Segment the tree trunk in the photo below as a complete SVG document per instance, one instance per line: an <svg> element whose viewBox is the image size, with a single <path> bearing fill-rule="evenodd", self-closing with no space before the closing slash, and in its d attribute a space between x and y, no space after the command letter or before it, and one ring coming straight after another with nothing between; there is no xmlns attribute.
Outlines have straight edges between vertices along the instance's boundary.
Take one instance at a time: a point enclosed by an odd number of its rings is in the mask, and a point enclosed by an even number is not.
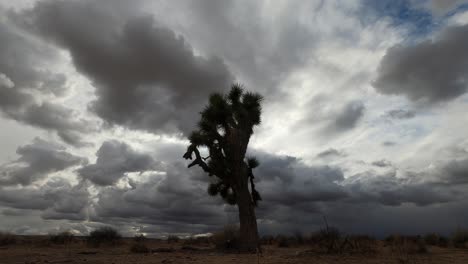
<svg viewBox="0 0 468 264"><path fill-rule="evenodd" d="M234 129L229 132L228 140L231 152L230 154L232 165L233 163L232 171L234 186L236 194L236 200L239 212L240 232L240 241L239 250L242 252L256 252L258 245L258 232L255 212L255 208L248 185L247 165L245 164L244 159L250 136L243 133L236 129Z"/></svg>
<svg viewBox="0 0 468 264"><path fill-rule="evenodd" d="M236 190L237 200L237 204L239 212L240 232L240 241L239 250L242 252L249 252L253 253L257 251L258 245L258 234L254 203L252 201L251 195L249 191L247 181L245 184L241 184Z"/></svg>

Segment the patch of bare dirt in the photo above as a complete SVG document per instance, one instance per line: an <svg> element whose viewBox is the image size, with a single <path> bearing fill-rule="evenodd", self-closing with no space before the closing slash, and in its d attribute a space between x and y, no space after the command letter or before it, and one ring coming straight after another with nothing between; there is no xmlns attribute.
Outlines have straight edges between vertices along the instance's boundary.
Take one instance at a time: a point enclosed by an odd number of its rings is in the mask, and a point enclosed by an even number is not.
<svg viewBox="0 0 468 264"><path fill-rule="evenodd" d="M84 241L79 239L68 245L58 245L47 243L39 237L34 238L22 238L15 244L2 247L0 251L0 263L5 264L16 263L30 264L55 263L100 263L105 264L136 263L140 264L151 263L173 264L180 263L207 264L233 264L250 263L254 264L265 263L301 263L308 264L353 263L357 264L376 263L409 264L429 263L439 264L443 263L458 264L468 264L468 249L429 247L428 252L423 254L404 254L396 253L382 243L376 242L376 252L369 254L326 254L314 251L310 246L303 246L280 248L275 245L264 246L262 255L246 254L221 253L215 250L209 245L185 245L181 242L169 244L165 241L148 239L144 244L151 250L147 253L132 253L130 249L134 242L130 239L126 239L117 245L101 246L97 248L89 247Z"/></svg>

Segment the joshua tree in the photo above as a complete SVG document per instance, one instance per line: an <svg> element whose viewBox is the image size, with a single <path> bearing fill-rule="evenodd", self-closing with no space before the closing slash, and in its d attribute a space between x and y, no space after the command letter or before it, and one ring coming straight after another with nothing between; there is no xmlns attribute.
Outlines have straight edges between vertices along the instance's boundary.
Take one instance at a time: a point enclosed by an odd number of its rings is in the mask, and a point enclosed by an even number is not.
<svg viewBox="0 0 468 264"><path fill-rule="evenodd" d="M209 103L201 113L201 118L198 124L198 130L193 131L189 138L190 143L183 157L187 159L195 158L187 167L198 165L210 176L215 178L208 188L208 193L213 196L219 195L229 204L238 206L240 227L240 251L255 251L258 247L258 233L255 212L255 208L261 197L255 188L253 170L259 163L255 157L245 157L248 144L255 125L259 125L261 121L261 108L262 96L256 93L244 92L242 85L234 84L228 94L224 96L218 93L212 94L209 98ZM202 157L199 150L200 147L208 149L208 157Z"/></svg>

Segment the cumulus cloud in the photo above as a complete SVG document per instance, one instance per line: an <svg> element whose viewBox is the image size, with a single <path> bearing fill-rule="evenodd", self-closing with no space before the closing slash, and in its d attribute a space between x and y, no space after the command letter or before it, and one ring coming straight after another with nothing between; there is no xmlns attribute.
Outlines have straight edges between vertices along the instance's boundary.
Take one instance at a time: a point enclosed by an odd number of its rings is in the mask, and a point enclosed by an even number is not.
<svg viewBox="0 0 468 264"><path fill-rule="evenodd" d="M61 178L52 178L43 185L39 187L35 186L19 187L2 187L0 193L0 204L14 209L33 210L40 210L42 219L58 219L81 220L85 220L87 216L86 209L90 202L89 198L90 196L84 185L80 184L72 186L67 180Z"/></svg>
<svg viewBox="0 0 468 264"><path fill-rule="evenodd" d="M113 140L109 141L105 141L96 153L97 157L96 163L87 165L81 168L77 171L83 179L87 179L96 184L101 186L112 185L125 176L126 173L133 172L142 172L157 169L159 163L158 163L148 154L138 152L125 143Z"/></svg>
<svg viewBox="0 0 468 264"><path fill-rule="evenodd" d="M271 99L281 94L280 85L288 75L306 64L312 59L319 37L308 24L309 10L317 10L329 4L320 3L291 1L287 3L278 3L273 7L260 2L240 1L229 3L210 0L197 1L199 2L181 1L176 4L177 9L183 17L182 21L196 21L182 24L182 29L189 38L203 48L203 52L212 52L224 58L229 65L251 88L261 92L268 92ZM276 20L270 20L268 16L258 15L266 13L274 14ZM183 24L190 25L187 29ZM294 16L289 15L294 12Z"/></svg>
<svg viewBox="0 0 468 264"><path fill-rule="evenodd" d="M391 119L410 119L414 117L415 117L416 112L412 110L400 109L394 109L386 112L385 116Z"/></svg>
<svg viewBox="0 0 468 264"><path fill-rule="evenodd" d="M36 4L34 8L22 16L29 16L28 27L33 28L43 37L54 42L61 47L69 51L76 69L90 79L96 88L96 100L91 102L90 109L100 117L112 124L117 124L136 129L141 129L153 132L188 132L196 124L197 112L192 109L200 109L205 103L208 93L227 90L234 79L220 57L203 57L195 54L192 47L180 35L158 23L149 15L134 16L130 14L116 13L116 5L102 5L88 1L45 1Z"/></svg>
<svg viewBox="0 0 468 264"><path fill-rule="evenodd" d="M444 203L458 199L457 195L452 194L452 189L438 188L436 185L429 182L421 182L411 177L406 177L402 178L396 177L395 172L391 172L383 175L376 175L370 172L366 173L355 175L347 179L345 184L347 189L353 194L348 201L363 203L376 203L388 206L399 206L404 203L412 203L419 206L425 206L437 203Z"/></svg>
<svg viewBox="0 0 468 264"><path fill-rule="evenodd" d="M43 210L51 206L51 202L46 200L43 196L43 193L35 188L31 187L26 188L18 189L17 188L9 189L2 188L0 194L0 201L2 205L17 209L24 209Z"/></svg>
<svg viewBox="0 0 468 264"><path fill-rule="evenodd" d="M342 104L334 104L330 96L318 95L307 102L306 107L307 114L304 114L295 124L295 129L306 130L319 128L318 131L318 135L327 137L332 136L338 136L355 128L365 116L366 108L363 102L359 100L354 100L346 102Z"/></svg>
<svg viewBox="0 0 468 264"><path fill-rule="evenodd" d="M344 175L340 168L328 166L308 166L304 164L296 158L267 155L261 156L262 165L258 167L256 174L259 178L258 189L264 199L270 203L292 206L296 203L339 200L347 195L344 190L336 183L344 180Z"/></svg>
<svg viewBox="0 0 468 264"><path fill-rule="evenodd" d="M137 221L142 225L149 225L159 227L157 232L188 232L192 225L196 225L199 232L205 232L212 231L222 224L225 216L221 200L218 198L210 197L207 193L207 183L196 180L193 176L198 173L194 170L187 170L186 166L178 163L168 166L166 174L155 174L144 181L132 181L129 188L125 188L109 187L102 190L98 196L99 199L96 205L96 220L112 221L112 219L129 219L129 221Z"/></svg>
<svg viewBox="0 0 468 264"><path fill-rule="evenodd" d="M45 188L43 197L49 201L53 201L52 205L42 212L41 217L48 220L55 219L62 220L60 219L77 220L86 220L88 217L88 207L91 203L91 197L86 186L82 183L73 186L66 180L49 181L43 188Z"/></svg>
<svg viewBox="0 0 468 264"><path fill-rule="evenodd" d="M198 232L211 232L221 227L229 218L237 218L235 207L226 204L218 197L210 197L207 193L207 189L210 178L200 170L193 169L188 170L185 165L177 162L168 165L165 174L154 174L142 181L136 181L130 180L129 186L124 188L113 186L103 188L98 196L92 221L120 222L125 221L129 224L136 222L145 227L145 231L151 233L158 233L172 232L178 233L191 232L195 226ZM261 166L256 169L257 188L261 193L264 199L259 205L258 212L260 219L280 221L282 226L288 226L291 222L281 222L291 210L303 215L320 212L315 203L337 201L348 196L345 191L338 183L344 180L342 171L338 168L327 166L319 166L311 167L304 164L298 158L274 155L256 151L255 153L261 161Z"/></svg>
<svg viewBox="0 0 468 264"><path fill-rule="evenodd" d="M364 104L360 101L353 101L346 104L337 115L333 124L331 124L331 128L339 132L348 130L354 128L357 124L359 120L363 117L365 110Z"/></svg>
<svg viewBox="0 0 468 264"><path fill-rule="evenodd" d="M458 195L452 193L452 189L437 186L445 181L440 175L448 174L452 184L466 183L458 179L458 175L463 175L467 166L462 166L463 162L457 163L450 162L438 169L437 173L433 170L428 170L418 173L410 171L399 177L392 171L384 174L380 174L370 170L366 172L344 177L341 167L323 166L308 166L296 158L270 155L260 155L261 164L256 173L259 177L258 189L264 193L266 203L277 204L283 204L293 207L295 203L304 202L337 201L350 201L354 203L364 203L373 202L383 205L397 206L403 203L412 203L422 206L437 203L442 203L458 199ZM388 161L382 160L371 163L378 167L388 167L393 165Z"/></svg>
<svg viewBox="0 0 468 264"><path fill-rule="evenodd" d="M466 182L460 181L455 175L463 175L466 166L462 166L463 160L455 165L451 162L445 163L436 169L429 169L419 172L409 171L397 176L395 170L381 174L371 170L345 177L342 168L335 166L315 166L307 165L297 158L267 154L256 153L262 163L256 170L257 188L265 198L258 207L258 215L261 222L260 227L263 232L275 233L280 232L292 232L296 230L311 230L321 227L322 215L328 215L333 223L354 232L357 227L365 229L365 232L380 232L377 228L390 228L387 224L382 224L381 220L370 220L366 217L372 212L377 211L387 215L389 210L400 213L399 217L407 217L411 214L399 212L400 208L407 205L429 208L433 205L459 201L465 196L460 192ZM374 165L389 165L389 161L378 161ZM367 225L376 225L372 230L366 229L363 222ZM455 177L442 178L442 175L454 175ZM360 216L355 212L364 212ZM416 209L423 212L427 209ZM444 183L446 180L452 184ZM366 215L365 220L362 216Z"/></svg>
<svg viewBox="0 0 468 264"><path fill-rule="evenodd" d="M9 20L4 10L0 9L0 14L5 17L0 25L0 36L2 43L0 50L0 112L3 116L24 123L51 131L56 131L65 142L78 146L84 144L81 140L79 134L91 131L91 124L80 118L77 112L55 102L54 99L62 96L68 92L67 79L63 73L58 73L48 68L48 65L53 65L60 59L57 51L21 29Z"/></svg>
<svg viewBox="0 0 468 264"><path fill-rule="evenodd" d="M66 152L65 148L51 142L46 141L36 137L32 143L18 148L16 153L21 157L11 162L0 165L0 185L14 185L19 184L24 185L28 185L32 183L45 178L51 173L58 172L77 165L82 164L86 161L86 159Z"/></svg>
<svg viewBox="0 0 468 264"><path fill-rule="evenodd" d="M443 163L436 168L418 172L409 171L398 177L393 170L382 175L371 170L346 177L343 169L337 166L308 165L297 157L276 155L258 151L251 151L261 162L260 166L255 170L256 184L264 199L259 205L258 210L259 226L263 233L291 232L295 230L309 230L320 227L323 213L335 224L348 228L350 221L358 226L364 219L358 215L370 216L371 212L388 211L408 205L431 208L432 205L457 201L463 197L462 187L468 183L463 178L466 169L463 165L465 161ZM138 226L139 230L155 236L170 233L208 232L218 229L229 219L238 217L234 207L227 205L218 197L210 197L207 193L207 188L210 178L199 169L187 169L184 164L178 162L166 163L162 172L154 172L142 178L130 177L127 185L101 187L95 198L91 199L84 183L73 186L65 181L51 180L41 187L29 187L9 189L3 188L0 194L0 204L16 210L42 210L41 217L45 219L64 219L77 220L86 219L96 224L113 224L131 233L132 228ZM117 157L122 157L122 153L132 153L126 145L118 142L104 143L109 147L108 151L102 151L103 156L112 154ZM378 219L371 219L369 225L378 228ZM109 169L120 175L122 170ZM127 159L115 158L125 164ZM359 210L364 213L356 215ZM95 165L104 163L97 161Z"/></svg>
<svg viewBox="0 0 468 264"><path fill-rule="evenodd" d="M14 84L5 74L1 73L0 74L0 87L5 88L13 88L14 86Z"/></svg>
<svg viewBox="0 0 468 264"><path fill-rule="evenodd" d="M342 157L347 155L341 151L337 151L339 150L333 148L329 148L329 149L323 151L317 154L317 157L320 158L337 157Z"/></svg>
<svg viewBox="0 0 468 264"><path fill-rule="evenodd" d="M378 75L373 84L376 90L382 94L397 95L403 95L413 101L425 104L431 104L438 103L454 99L466 93L468 85L468 50L465 48L468 44L468 26L454 26L443 29L434 39L428 40L412 45L404 45L400 44L389 49L383 58L378 69Z"/></svg>
<svg viewBox="0 0 468 264"><path fill-rule="evenodd" d="M389 161L384 159L380 160L378 160L371 163L373 166L382 167L391 167L392 165L393 164Z"/></svg>
<svg viewBox="0 0 468 264"><path fill-rule="evenodd" d="M59 96L68 90L66 83L66 78L64 74L52 71L45 67L47 62L52 63L56 62L60 59L57 51L39 40L33 37L17 26L10 20L4 9L0 9L2 16L2 23L0 27L0 35L2 38L2 47L0 50L0 71L4 77L10 78L10 87L16 86L18 90L24 90L32 88L41 92Z"/></svg>
<svg viewBox="0 0 468 264"><path fill-rule="evenodd" d="M442 166L437 170L437 176L442 182L446 184L453 185L468 184L468 161L467 157L462 159L454 160L448 162Z"/></svg>

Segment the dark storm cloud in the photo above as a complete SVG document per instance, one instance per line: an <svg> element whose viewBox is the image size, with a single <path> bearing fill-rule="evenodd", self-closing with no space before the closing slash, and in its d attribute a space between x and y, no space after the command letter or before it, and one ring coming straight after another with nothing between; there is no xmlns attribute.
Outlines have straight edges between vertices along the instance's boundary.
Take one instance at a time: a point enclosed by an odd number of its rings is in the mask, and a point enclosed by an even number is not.
<svg viewBox="0 0 468 264"><path fill-rule="evenodd" d="M447 163L442 166L439 171L439 176L442 182L452 185L467 184L468 184L468 158L463 159L459 160L454 160Z"/></svg>
<svg viewBox="0 0 468 264"><path fill-rule="evenodd" d="M15 161L4 164L0 166L0 185L14 185L19 184L24 185L28 185L36 181L46 178L48 174L64 170L70 167L79 165L86 161L84 158L73 155L65 151L63 147L50 142L45 141L39 138L35 138L32 144L20 147L16 151L20 157Z"/></svg>
<svg viewBox="0 0 468 264"><path fill-rule="evenodd" d="M458 172L463 171L462 161L456 165L449 163L442 166L444 172L428 170L421 173L408 172L403 177L397 177L394 172L380 174L373 171L352 175L345 178L342 171L339 167L324 166L310 166L303 163L300 159L257 153L261 164L256 170L257 188L264 199L260 204L257 212L261 232L274 234L281 233L292 233L299 230L304 232L317 230L323 226L323 215L326 215L331 224L343 229L347 232L367 232L377 234L388 232L394 227L397 232L399 226L379 222L381 218L374 215L374 212L396 212L401 218L410 217L416 217L411 212L401 213L399 208L410 206L418 208L433 208L430 206L443 204L447 206L458 203L464 196L454 185L444 184L441 175L445 175L452 167L457 172L449 175L462 175ZM433 209L417 209L417 211L424 211ZM271 164L278 164L273 170ZM451 177L453 183L458 182ZM378 220L371 220L375 216Z"/></svg>
<svg viewBox="0 0 468 264"><path fill-rule="evenodd" d="M379 204L397 206L403 203L413 203L421 206L436 203L441 203L456 200L457 196L451 189L437 187L444 179L438 176L434 182L426 178L435 172L429 171L417 174L410 173L405 177L396 177L394 172L381 175L371 171L351 176L345 179L342 171L339 167L323 166L307 166L298 159L271 155L258 155L262 162L256 172L258 179L258 189L263 192L266 203L283 204L293 207L300 202L343 201L350 201L354 203L362 203L373 202ZM452 162L442 167L443 175L451 175L450 179L453 184L460 183L459 176L466 172L466 166L462 166L462 162L454 164ZM371 163L375 166L384 167L392 166L389 161L382 160ZM277 164L276 168L269 164Z"/></svg>
<svg viewBox="0 0 468 264"><path fill-rule="evenodd" d="M260 152L257 156L261 164L255 172L255 174L258 179L258 189L267 203L280 204L291 206L300 202L310 202L338 200L347 196L344 189L336 183L344 180L344 175L340 168L328 166L307 166L299 159L287 156L278 156Z"/></svg>
<svg viewBox="0 0 468 264"><path fill-rule="evenodd" d="M446 28L432 40L427 40L415 45L398 45L389 49L383 58L378 69L378 76L373 84L377 91L384 94L390 94L403 95L413 101L422 103L431 104L451 100L465 93L468 87L468 48L468 25L463 26L454 26Z"/></svg>
<svg viewBox="0 0 468 264"><path fill-rule="evenodd" d="M79 118L76 112L61 105L55 104L51 99L62 96L69 90L66 83L66 78L63 74L54 72L47 67L58 60L57 50L51 48L36 38L13 24L3 10L0 9L2 20L0 24L0 38L2 42L0 49L0 111L3 116L37 127L56 132L65 142L75 145L82 145L79 133L90 132L90 124Z"/></svg>
<svg viewBox="0 0 468 264"><path fill-rule="evenodd" d="M26 209L15 209L10 208L2 210L1 214L3 214L5 216L26 216L30 215L31 211L32 210Z"/></svg>
<svg viewBox="0 0 468 264"><path fill-rule="evenodd" d="M433 205L444 203L449 207L464 198L463 188L467 183L462 176L466 173L465 159L441 164L436 168L420 172L408 172L398 178L394 172L382 174L370 171L345 177L343 169L335 166L308 165L298 158L271 154L259 151L250 151L262 162L255 172L257 187L263 198L257 209L260 229L263 233L293 232L298 230L307 231L315 230L323 225L322 215L326 215L331 223L350 231L383 232L378 228L389 228L394 225L379 226L375 212L388 213L392 212L403 216L413 217L410 212L404 214L399 211L413 205L416 211L425 211ZM90 196L84 183L73 186L63 180L49 180L43 187L2 188L0 195L0 204L12 210L42 210L40 216L44 219L88 220L96 225L114 225L131 235L137 228L155 236L170 233L198 233L218 230L228 221L235 221L237 217L236 207L225 205L219 197L210 197L206 191L210 178L197 168L187 169L186 164L168 161L164 166L165 173L159 172L142 175L134 174L128 177L127 185L100 187L94 201ZM107 151L100 152L117 164L125 164L128 156L140 156L121 143L111 142ZM174 144L175 150L180 148L179 144ZM367 226L361 223L368 220ZM170 149L169 144L164 150ZM104 163L98 161L95 165Z"/></svg>
<svg viewBox="0 0 468 264"><path fill-rule="evenodd" d="M57 178L52 178L43 185L39 187L31 187L0 188L0 204L14 209L41 210L41 217L44 219L57 219L84 220L86 217L86 209L90 201L87 189L81 184L73 186L65 179Z"/></svg>
<svg viewBox="0 0 468 264"><path fill-rule="evenodd" d="M353 203L376 203L387 206L399 206L405 203L411 203L420 206L425 206L433 204L455 201L459 199L459 195L452 190L454 189L441 187L436 182L424 181L424 177L428 177L427 172L423 174L416 174L410 173L405 177L397 177L395 172L379 175L369 171L369 172L358 174L347 178L345 183L347 190L353 195L348 199Z"/></svg>
<svg viewBox="0 0 468 264"><path fill-rule="evenodd" d="M140 223L161 226L160 232L182 232L193 224L197 225L201 225L204 231L212 230L216 227L222 225L225 214L219 198L210 197L207 193L207 183L193 180L192 177L196 171L187 169L185 165L177 163L167 167L167 174L153 175L144 181L130 181L130 188L122 189L115 187L108 187L103 189L98 196L99 199L96 205L96 220L106 221L111 220L126 219Z"/></svg>
<svg viewBox="0 0 468 264"><path fill-rule="evenodd" d="M228 89L233 78L223 61L215 57L206 58L194 54L192 47L181 37L171 30L158 24L152 16L136 16L118 13L112 4L104 6L90 1L45 1L38 3L31 11L21 14L29 20L25 24L34 29L43 37L56 43L70 52L75 67L92 81L96 89L97 100L90 104L90 109L102 118L112 124L117 124L153 132L187 132L192 129L196 122L197 112L204 104L209 93Z"/></svg>
<svg viewBox="0 0 468 264"><path fill-rule="evenodd" d="M330 103L334 99L329 95L321 94L313 97L306 103L307 107L306 110L307 114L303 115L303 118L299 119L295 125L297 129L306 130L311 128L311 123L322 127L319 131L319 135L324 137L335 136L351 130L357 126L365 114L366 108L363 102L359 100L354 100L338 104Z"/></svg>
<svg viewBox="0 0 468 264"><path fill-rule="evenodd" d="M251 154L255 155L260 161L260 166L254 171L257 189L261 194L263 199L257 209L261 232L291 232L295 230L312 230L318 228L323 224L322 215L327 215L334 224L350 228L348 220L361 228L366 228L360 222L365 220L360 216L377 211L396 211L403 206L429 207L436 204L446 204L459 201L463 196L460 188L464 183L456 178L464 172L463 161L455 165L450 162L442 164L438 169L419 172L408 172L398 178L394 172L380 174L373 171L352 175L345 178L343 170L339 167L333 166L307 165L300 159L289 156L281 156L253 150ZM99 194L92 220L99 222L125 226L145 226L145 230L155 235L163 233L206 232L216 230L226 223L227 219L237 219L236 207L226 205L217 197L209 197L206 191L210 178L197 168L188 169L182 163L172 163L165 166L166 174L155 174L141 180L129 178L129 187L122 188L114 186L102 188ZM442 178L446 174L455 177Z"/></svg>
<svg viewBox="0 0 468 264"><path fill-rule="evenodd" d="M331 126L331 128L339 132L348 130L354 128L357 124L359 120L363 117L365 110L364 104L360 101L353 101L346 104L336 116L335 121Z"/></svg>
<svg viewBox="0 0 468 264"><path fill-rule="evenodd" d="M332 148L325 150L317 154L317 157L320 158L338 157L342 157L346 156L346 154L333 148Z"/></svg>
<svg viewBox="0 0 468 264"><path fill-rule="evenodd" d="M397 143L392 141L386 141L382 142L382 145L386 147L391 147L397 145Z"/></svg>
<svg viewBox="0 0 468 264"><path fill-rule="evenodd" d="M382 160L378 160L371 163L373 166L382 167L391 167L392 165L393 164L389 161L384 159Z"/></svg>
<svg viewBox="0 0 468 264"><path fill-rule="evenodd" d="M43 210L51 206L51 202L46 200L43 196L43 193L39 190L35 188L31 187L27 187L19 190L17 188L11 189L0 188L1 192L0 193L0 203L5 206L18 209L26 209Z"/></svg>
<svg viewBox="0 0 468 264"><path fill-rule="evenodd" d="M267 179L273 180L276 179L280 180L282 182L288 182L292 180L290 172L293 168L292 165L298 162L298 158L290 156L286 156L278 158L274 155L262 152L256 154L257 158L261 161L262 165L258 169L256 173L257 174L261 175Z"/></svg>
<svg viewBox="0 0 468 264"><path fill-rule="evenodd" d="M319 228L322 214L337 214L335 220L346 226L345 221L365 221L361 218L353 215L357 211L366 211L368 207L377 210L388 207L393 207L397 208L409 204L419 207L426 207L436 204L446 204L450 202L458 202L465 196L460 190L466 182L462 175L467 169L462 160L456 163L451 162L441 165L439 169L420 172L408 172L401 176L397 177L394 171L384 174L380 174L373 171L352 175L345 178L342 171L339 167L323 166L308 166L299 159L291 157L284 157L259 153L257 155L261 163L255 173L258 180L257 187L264 199L260 204L258 211L259 218L265 221L275 223L262 226L263 230L273 227L277 230L308 230L315 220L315 228ZM394 166L388 161L379 161L372 164L376 166ZM341 207L350 207L355 208L348 212ZM270 164L277 164L276 168ZM447 180L452 184L446 184Z"/></svg>
<svg viewBox="0 0 468 264"><path fill-rule="evenodd" d="M385 115L387 117L393 119L410 119L414 117L415 117L416 112L412 110L398 109L392 109L394 110L387 111Z"/></svg>
<svg viewBox="0 0 468 264"><path fill-rule="evenodd" d="M166 174L155 174L142 181L130 179L128 188L108 187L102 189L98 196L94 221L117 223L121 221L130 224L134 222L146 226L149 231L155 228L159 232L194 232L189 228L196 228L198 232L207 232L216 230L226 223L226 219L237 218L236 207L224 205L219 197L210 197L207 192L209 177L197 168L187 169L185 165L180 163L174 163L166 167ZM343 180L343 174L339 168L324 166L309 167L296 158L279 156L264 153L254 152L261 161L261 165L256 171L257 187L264 199L261 203L259 209L260 217L266 219L287 217L276 209L286 207L284 213L290 209L302 214L308 214L319 211L315 203L326 201L336 201L347 196L342 187L335 183ZM206 177L204 181L198 180L202 176Z"/></svg>
<svg viewBox="0 0 468 264"><path fill-rule="evenodd" d="M148 154L138 152L125 143L113 140L104 142L97 152L97 159L95 164L90 164L79 169L78 172L81 177L101 186L112 185L125 176L125 173L134 172L142 172L150 170L154 170L158 167L159 163L153 160L153 158Z"/></svg>
<svg viewBox="0 0 468 264"><path fill-rule="evenodd" d="M87 217L87 208L91 201L89 192L82 183L72 187L68 181L64 180L65 181L49 182L47 186L49 189L45 191L44 196L47 200L53 201L52 205L42 212L41 217L48 220L52 219L85 220Z"/></svg>
<svg viewBox="0 0 468 264"><path fill-rule="evenodd" d="M2 41L2 45L0 49L0 72L10 78L18 90L26 90L32 88L45 93L56 95L60 95L67 91L66 82L66 77L62 74L51 71L46 68L47 62L54 62L59 58L55 50L49 47L39 40L28 34L23 30L14 25L8 18L7 12L0 7L0 13L2 16L2 22L0 25L0 34Z"/></svg>

